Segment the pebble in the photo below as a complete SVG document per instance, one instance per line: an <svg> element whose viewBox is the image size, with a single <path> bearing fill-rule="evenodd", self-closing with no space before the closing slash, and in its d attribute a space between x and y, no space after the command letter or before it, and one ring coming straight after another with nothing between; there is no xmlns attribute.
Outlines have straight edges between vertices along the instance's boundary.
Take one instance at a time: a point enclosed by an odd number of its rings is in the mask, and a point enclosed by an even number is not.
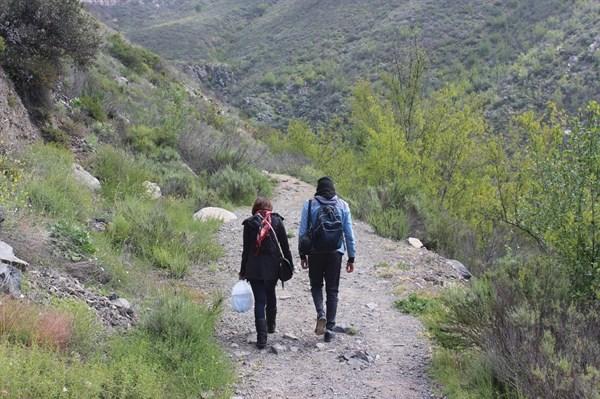
<svg viewBox="0 0 600 399"><path fill-rule="evenodd" d="M287 349L287 347L283 345L279 344L273 344L275 345L271 346L271 352L277 355L278 354L285 352Z"/></svg>
<svg viewBox="0 0 600 399"><path fill-rule="evenodd" d="M290 333L287 333L283 335L283 338L291 340L298 341L299 339L298 337Z"/></svg>
<svg viewBox="0 0 600 399"><path fill-rule="evenodd" d="M326 346L324 343L318 342L320 343L316 343L316 348L320 350L324 350Z"/></svg>

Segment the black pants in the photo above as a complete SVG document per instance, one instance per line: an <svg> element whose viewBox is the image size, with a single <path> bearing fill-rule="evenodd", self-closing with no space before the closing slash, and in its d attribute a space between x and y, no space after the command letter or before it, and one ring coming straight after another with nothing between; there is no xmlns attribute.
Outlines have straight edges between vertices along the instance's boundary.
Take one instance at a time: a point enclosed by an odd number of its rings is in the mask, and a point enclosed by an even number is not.
<svg viewBox="0 0 600 399"><path fill-rule="evenodd" d="M313 254L308 257L309 269L309 275L312 295L318 317L326 317L327 321L326 329L333 329L335 326L338 300L339 283L342 259L342 254L338 252L333 253ZM326 304L326 313L323 308L323 282L325 282L327 303Z"/></svg>
<svg viewBox="0 0 600 399"><path fill-rule="evenodd" d="M270 280L266 281L260 280L248 280L252 288L255 302L254 308L255 320L266 319L265 309L268 312L276 312L276 294L275 289L277 284L277 280Z"/></svg>

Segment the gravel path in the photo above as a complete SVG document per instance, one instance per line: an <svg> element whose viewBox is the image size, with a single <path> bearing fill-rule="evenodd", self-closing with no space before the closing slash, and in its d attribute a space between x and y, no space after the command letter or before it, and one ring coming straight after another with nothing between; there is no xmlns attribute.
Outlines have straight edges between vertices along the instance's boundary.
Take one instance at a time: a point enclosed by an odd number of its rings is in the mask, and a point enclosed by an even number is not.
<svg viewBox="0 0 600 399"><path fill-rule="evenodd" d="M297 272L282 290L278 285L278 306L277 333L269 335L268 349L259 352L254 346L255 338L253 313L237 314L226 308L217 335L236 365L239 376L234 398L239 399L287 398L292 399L325 397L330 398L436 398L427 371L430 360L430 346L419 321L394 309L393 304L399 285L404 295L415 290L439 287L457 279L442 257L423 249L416 249L405 243L392 241L376 236L371 227L361 221L355 221L355 231L358 241L356 270L352 275L342 271L337 322L356 329L356 335L338 334L335 341L327 344L314 334L315 314L310 293L308 273L299 269L299 259L296 264ZM227 255L220 259L216 272L207 279L207 271L191 273L189 283L208 292L220 291L227 294L237 279L242 245L242 220L249 215L249 209L241 209L236 212L240 219L223 225L218 235ZM291 177L273 175L279 182L274 195L274 209L285 217L286 228L295 235L290 241L293 254L297 258L297 231L301 206L314 192L314 188Z"/></svg>

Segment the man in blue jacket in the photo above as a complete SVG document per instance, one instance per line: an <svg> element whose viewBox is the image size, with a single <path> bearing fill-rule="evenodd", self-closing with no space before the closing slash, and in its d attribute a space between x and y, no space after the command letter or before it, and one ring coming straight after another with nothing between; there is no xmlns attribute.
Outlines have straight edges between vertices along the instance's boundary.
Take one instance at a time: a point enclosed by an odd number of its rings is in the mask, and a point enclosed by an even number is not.
<svg viewBox="0 0 600 399"><path fill-rule="evenodd" d="M330 342L335 336L334 329L335 327L341 266L344 253L348 252L346 271L351 274L354 270L355 254L355 239L352 224L352 217L348 204L337 196L332 178L324 177L319 179L315 196L304 204L302 211L299 229L299 237L301 238L308 234L312 241L311 251L299 247L302 269L308 268L311 287L311 291L317 314L317 322L315 333L319 335L324 335L325 342ZM331 217L335 219L327 230L327 234L331 233L335 234L335 229L340 229L340 238L332 250L314 250L320 246L315 240L324 239L314 232L319 229L319 223L322 224L327 210L332 210ZM325 282L327 303L325 312L323 304L323 282Z"/></svg>

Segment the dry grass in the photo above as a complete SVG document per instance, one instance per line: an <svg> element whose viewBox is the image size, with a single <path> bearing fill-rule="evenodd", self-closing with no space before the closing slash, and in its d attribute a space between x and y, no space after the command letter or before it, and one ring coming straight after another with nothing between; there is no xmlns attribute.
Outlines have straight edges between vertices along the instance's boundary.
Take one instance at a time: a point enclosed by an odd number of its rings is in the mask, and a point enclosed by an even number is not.
<svg viewBox="0 0 600 399"><path fill-rule="evenodd" d="M71 341L73 334L73 326L74 320L72 316L66 313L44 308L33 304L4 297L0 299L0 338L7 338L8 340L15 341L28 346L37 345L51 349L63 351L67 349Z"/></svg>

